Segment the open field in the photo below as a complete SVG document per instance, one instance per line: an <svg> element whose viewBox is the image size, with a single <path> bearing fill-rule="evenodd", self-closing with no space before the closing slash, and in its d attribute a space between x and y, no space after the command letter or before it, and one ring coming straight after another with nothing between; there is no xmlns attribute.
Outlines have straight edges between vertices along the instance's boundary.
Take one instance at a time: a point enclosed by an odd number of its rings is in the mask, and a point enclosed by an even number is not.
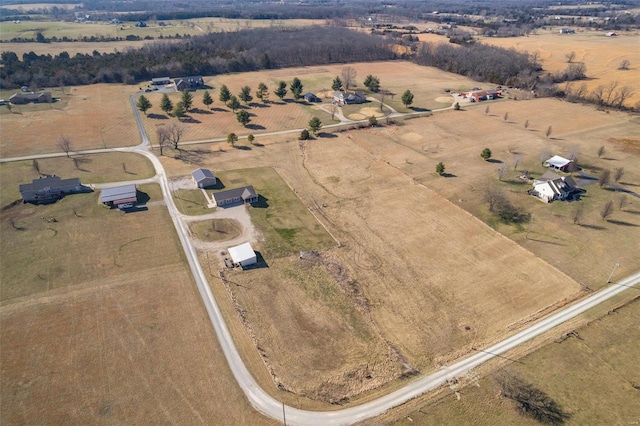
<svg viewBox="0 0 640 426"><path fill-rule="evenodd" d="M67 422L76 424L111 423L189 423L193 421L242 424L276 424L259 415L249 406L228 368L199 295L187 269L169 217L164 208L150 207L149 211L127 214L97 206L96 194L68 197L57 204L46 206L19 205L3 212L1 221L2 285L2 304L0 308L0 329L2 344L0 422L4 424ZM10 218L15 218L23 230L12 229ZM46 222L39 217L56 217L57 222ZM74 206L81 217L75 217L71 210Z"/></svg>
<svg viewBox="0 0 640 426"><path fill-rule="evenodd" d="M316 93L324 103L332 103L331 81L340 74L345 65L328 65L320 67L311 67L243 73L206 78L205 82L213 88L210 92L214 100L210 110L202 104L202 90L194 92L194 110L190 115L192 120L183 120L184 140L201 140L224 137L231 132L241 135L307 127L309 119L317 115L324 124L331 124L331 117L328 112L320 110L319 105L292 101L290 92L285 98L286 103L280 102L272 92L280 80L285 81L289 84L294 77L299 77L304 86L304 92ZM389 62L349 64L357 71L356 83L361 91L364 78L369 74L378 76L384 89L395 95L386 97L385 102L400 112L412 111L405 109L400 100L401 94L408 89L416 96L412 108L416 110L449 107L453 99L448 97L443 89L467 90L479 83L457 75L405 62ZM229 108L223 105L218 99L220 86L225 83L233 94L238 95L242 86L249 85L253 92L261 80L269 87L271 102L265 105L254 100L253 107L248 108L253 121L244 129ZM156 128L172 121L160 108L161 93L146 93L153 106L144 120L145 127L152 141L156 141ZM379 106L375 101L362 105L348 105L344 112L348 118L362 119L379 113ZM174 104L179 101L181 93L172 93L170 98Z"/></svg>
<svg viewBox="0 0 640 426"><path fill-rule="evenodd" d="M65 88L65 95L58 89L52 89L52 96L61 100L50 104L35 104L13 106L10 114L5 106L1 107L0 122L3 136L0 142L0 151L4 157L55 152L61 151L56 145L61 134L70 138L72 150L129 146L138 144L140 140L128 97L137 90L137 86L97 84L93 85ZM10 93L3 93L7 98Z"/></svg>
<svg viewBox="0 0 640 426"><path fill-rule="evenodd" d="M177 189L173 194L174 200L179 211L184 214L193 215L200 215L210 213L211 211L207 206L207 202L200 189L196 190Z"/></svg>
<svg viewBox="0 0 640 426"><path fill-rule="evenodd" d="M54 174L63 178L79 177L83 185L149 178L155 174L152 164L145 158L135 154L115 152L95 155L76 155L71 159L63 157L36 160L42 174ZM0 165L0 180L2 184L2 190L0 194L0 207L21 198L18 185L30 182L39 177L32 161L7 162ZM79 170L72 159L77 157Z"/></svg>
<svg viewBox="0 0 640 426"><path fill-rule="evenodd" d="M637 326L637 319L640 312L640 301L637 297L634 301L576 330L577 334L565 340L550 344L520 359L518 363L511 363L504 368L509 373L518 375L554 399L570 417L566 423L570 425L591 424L634 424L640 421L640 407L637 403L637 387L640 382L640 376L636 367L637 353L637 342L640 337L640 330ZM478 385L469 385L459 390L462 399L457 399L452 391L446 390L438 399L411 412L403 413L401 418L391 424L397 425L424 424L472 424L535 425L540 423L519 414L515 409L512 402L500 395L501 389L497 379L504 370L479 380ZM388 422L386 418L380 421Z"/></svg>
<svg viewBox="0 0 640 426"><path fill-rule="evenodd" d="M513 48L531 53L539 52L539 60L546 71L553 73L563 71L568 65L565 55L571 52L575 52L576 56L573 62L585 64L588 79L583 82L579 81L573 82L574 87L585 83L590 91L600 85L607 85L615 81L619 82L620 86L629 85L635 89L635 94L625 104L629 106L635 106L640 100L640 80L637 73L640 68L640 51L637 47L640 43L640 32L619 32L617 37L606 37L604 32L598 31L586 31L573 34L559 34L557 28L552 31L538 30L536 34L525 37L503 38L482 38L483 43L509 48ZM617 70L624 59L630 62L630 70Z"/></svg>

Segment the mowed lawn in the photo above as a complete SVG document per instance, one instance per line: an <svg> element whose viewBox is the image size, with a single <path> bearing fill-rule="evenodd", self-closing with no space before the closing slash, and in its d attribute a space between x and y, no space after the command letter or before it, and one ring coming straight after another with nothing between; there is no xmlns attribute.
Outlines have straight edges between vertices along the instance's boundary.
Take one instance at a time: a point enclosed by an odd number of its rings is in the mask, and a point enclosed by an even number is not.
<svg viewBox="0 0 640 426"><path fill-rule="evenodd" d="M49 153L62 151L57 145L61 136L69 137L72 150L79 150L130 146L141 143L128 97L139 87L116 84L96 84L94 85L69 87L64 89L64 93L58 88L51 90L53 97L59 100L51 104L33 104L12 106L11 113L6 106L0 107L0 125L3 137L0 142L0 151L4 157ZM3 96L9 97L12 92L3 92Z"/></svg>
<svg viewBox="0 0 640 426"><path fill-rule="evenodd" d="M74 155L70 158L63 157L39 159L35 161L25 161L11 162L0 164L0 180L2 184L2 190L0 194L0 206L4 206L13 201L21 199L19 185L29 183L41 176L54 174L64 179L78 177L84 185L127 180L135 180L149 178L155 174L152 164L144 157L136 154L115 152L111 153L88 155ZM39 174L36 169L36 165L39 169Z"/></svg>
<svg viewBox="0 0 640 426"><path fill-rule="evenodd" d="M583 82L577 81L571 84L576 88L585 83L589 91L600 85L606 86L613 82L618 82L620 86L629 85L635 89L635 94L624 104L631 107L635 106L640 100L640 81L638 74L640 59L640 32L636 31L624 32L618 32L618 37L607 37L603 31L587 31L574 34L559 34L557 28L552 31L540 30L526 37L496 38L482 38L482 43L539 54L539 60L545 70L552 73L560 72L566 69L568 65L566 55L575 51L574 63L583 63L586 67L587 80ZM629 70L619 70L620 65L623 60L628 60L631 64Z"/></svg>
<svg viewBox="0 0 640 426"><path fill-rule="evenodd" d="M275 424L251 409L228 368L203 304L189 272L170 218L165 208L152 206L146 211L126 214L97 205L97 194L69 196L54 205L43 206L19 205L3 211L0 227L0 253L2 257L0 317L0 338L2 342L0 420L4 424L33 424L69 422L74 424L117 423L189 423L196 419L203 422L243 424ZM140 189L156 200L160 190L144 186Z"/></svg>

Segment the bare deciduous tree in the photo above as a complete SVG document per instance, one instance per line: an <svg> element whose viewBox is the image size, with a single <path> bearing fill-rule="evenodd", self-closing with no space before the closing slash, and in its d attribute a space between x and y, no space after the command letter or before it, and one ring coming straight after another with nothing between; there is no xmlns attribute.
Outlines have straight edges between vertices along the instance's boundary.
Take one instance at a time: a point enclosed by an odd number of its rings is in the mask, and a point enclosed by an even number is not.
<svg viewBox="0 0 640 426"><path fill-rule="evenodd" d="M527 129L528 129L529 125L529 120L526 120L524 123L524 128Z"/></svg>
<svg viewBox="0 0 640 426"><path fill-rule="evenodd" d="M598 183L600 187L604 187L603 186L608 184L610 180L611 175L611 171L608 169L604 169L598 178Z"/></svg>
<svg viewBox="0 0 640 426"><path fill-rule="evenodd" d="M32 168L36 173L41 174L39 162L35 159L33 159L32 162Z"/></svg>
<svg viewBox="0 0 640 426"><path fill-rule="evenodd" d="M548 139L552 133L552 126L549 126L546 131L545 134Z"/></svg>
<svg viewBox="0 0 640 426"><path fill-rule="evenodd" d="M354 85L357 74L356 70L352 67L348 66L341 69L341 78L344 86L346 90L347 90Z"/></svg>
<svg viewBox="0 0 640 426"><path fill-rule="evenodd" d="M576 56L576 54L574 51L568 52L570 53L565 54L565 58L566 58L568 63L572 63Z"/></svg>
<svg viewBox="0 0 640 426"><path fill-rule="evenodd" d="M598 105L602 105L604 102L604 93L605 89L604 85L599 85L592 91L591 95L593 99Z"/></svg>
<svg viewBox="0 0 640 426"><path fill-rule="evenodd" d="M160 154L162 157L164 147L169 146L170 144L169 132L167 126L161 126L157 128L156 132L157 136L157 140L160 150Z"/></svg>
<svg viewBox="0 0 640 426"><path fill-rule="evenodd" d="M488 115L490 111L490 107L488 104L485 109L485 115Z"/></svg>
<svg viewBox="0 0 640 426"><path fill-rule="evenodd" d="M514 157L514 170L516 170L517 172L518 167L522 160L522 154L515 154Z"/></svg>
<svg viewBox="0 0 640 426"><path fill-rule="evenodd" d="M61 135L58 140L57 146L64 152L66 153L67 158L69 158L69 154L72 149L71 145L71 141L70 138L64 135Z"/></svg>
<svg viewBox="0 0 640 426"><path fill-rule="evenodd" d="M617 167L614 171L613 179L617 184L624 174L624 168L622 167L618 168Z"/></svg>
<svg viewBox="0 0 640 426"><path fill-rule="evenodd" d="M602 156L605 152L605 148L606 147L602 146L598 149L597 153L599 158L603 157Z"/></svg>
<svg viewBox="0 0 640 426"><path fill-rule="evenodd" d="M623 59L625 60L622 60L618 69L621 70L628 70L630 65L630 63L627 59Z"/></svg>
<svg viewBox="0 0 640 426"><path fill-rule="evenodd" d="M506 122L508 121L509 113L507 112L506 111L503 117L504 121Z"/></svg>
<svg viewBox="0 0 640 426"><path fill-rule="evenodd" d="M571 217L574 224L576 224L580 225L584 214L584 206L581 204L577 204L573 210L571 214Z"/></svg>
<svg viewBox="0 0 640 426"><path fill-rule="evenodd" d="M503 163L498 167L497 172L500 182L502 179L506 174L507 172L507 168L505 163Z"/></svg>
<svg viewBox="0 0 640 426"><path fill-rule="evenodd" d="M630 86L626 85L621 87L617 90L615 97L615 104L618 108L622 108L624 106L624 102L628 99L635 93L635 89Z"/></svg>
<svg viewBox="0 0 640 426"><path fill-rule="evenodd" d="M617 200L617 205L619 210L621 210L628 204L628 200L626 194L622 194Z"/></svg>
<svg viewBox="0 0 640 426"><path fill-rule="evenodd" d="M539 158L540 158L541 165L542 164L550 158L551 158L552 152L550 148L548 147L547 147L542 150Z"/></svg>
<svg viewBox="0 0 640 426"><path fill-rule="evenodd" d="M609 216L613 213L614 209L614 204L612 200L608 200L603 206L600 211L600 217L604 220L606 221Z"/></svg>
<svg viewBox="0 0 640 426"><path fill-rule="evenodd" d="M618 87L619 83L618 81L611 81L606 87L605 85L603 94L604 98L604 102L606 105L610 105L615 101L616 95L615 97L616 88Z"/></svg>
<svg viewBox="0 0 640 426"><path fill-rule="evenodd" d="M574 145L575 146L572 146L569 152L568 159L575 163L576 163L579 161L580 151L578 146Z"/></svg>

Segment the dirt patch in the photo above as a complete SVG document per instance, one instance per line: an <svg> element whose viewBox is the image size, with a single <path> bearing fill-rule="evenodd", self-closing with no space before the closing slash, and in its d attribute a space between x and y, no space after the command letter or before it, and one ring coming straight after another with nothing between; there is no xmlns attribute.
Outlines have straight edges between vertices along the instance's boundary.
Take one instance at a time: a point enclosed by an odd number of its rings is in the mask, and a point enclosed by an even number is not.
<svg viewBox="0 0 640 426"><path fill-rule="evenodd" d="M440 96L435 99L436 102L442 103L449 104L453 101L453 97L447 96Z"/></svg>
<svg viewBox="0 0 640 426"><path fill-rule="evenodd" d="M608 141L620 147L623 152L635 155L640 157L640 138L636 137L620 137L618 138L609 138Z"/></svg>

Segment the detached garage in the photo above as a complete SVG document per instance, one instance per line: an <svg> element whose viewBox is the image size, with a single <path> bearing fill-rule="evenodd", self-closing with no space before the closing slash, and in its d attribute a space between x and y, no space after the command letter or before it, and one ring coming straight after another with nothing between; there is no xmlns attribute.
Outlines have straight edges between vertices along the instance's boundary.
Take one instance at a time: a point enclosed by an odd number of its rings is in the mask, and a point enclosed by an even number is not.
<svg viewBox="0 0 640 426"><path fill-rule="evenodd" d="M137 189L135 184L130 184L116 187L108 188L103 189L100 196L100 202L105 205L110 206L117 206L121 204L132 203L137 203Z"/></svg>
<svg viewBox="0 0 640 426"><path fill-rule="evenodd" d="M198 188L204 188L216 185L217 181L216 177L213 174L209 169L200 168L192 172L192 178L194 182Z"/></svg>
<svg viewBox="0 0 640 426"><path fill-rule="evenodd" d="M234 265L239 265L245 267L257 263L257 259L256 254L249 243L245 243L238 246L232 247L227 250L231 258Z"/></svg>

